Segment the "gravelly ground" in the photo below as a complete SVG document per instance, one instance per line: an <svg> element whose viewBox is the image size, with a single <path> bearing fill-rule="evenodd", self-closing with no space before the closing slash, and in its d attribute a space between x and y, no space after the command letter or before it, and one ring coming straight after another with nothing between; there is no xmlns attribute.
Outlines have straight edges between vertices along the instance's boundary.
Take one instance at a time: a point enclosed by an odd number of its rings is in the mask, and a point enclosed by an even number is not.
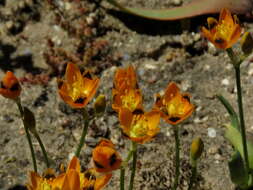
<svg viewBox="0 0 253 190"><path fill-rule="evenodd" d="M182 168L180 180L180 189L187 189L190 173L189 156L189 148L191 140L199 135L205 143L205 151L199 164L198 184L194 189L201 190L230 190L234 189L229 177L227 162L232 149L223 136L224 130L222 125L229 122L227 113L214 96L219 93L225 95L235 106L236 94L232 68L225 53L217 50L200 37L199 27L205 23L205 16L191 19L191 27L182 32L180 22L161 22L144 20L114 11L108 3L102 2L100 7L98 1L85 0L81 1L66 1L54 0L51 4L46 1L26 0L8 0L0 2L0 77L7 70L13 70L17 76L22 79L22 103L30 108L36 114L37 126L56 170L62 162L66 164L73 153L77 142L80 136L82 126L81 113L70 108L64 104L57 94L56 78L63 73L64 64L71 61L90 69L101 78L99 93L105 93L109 101L106 114L102 117L93 121L81 157L83 169L87 168L89 163L92 149L101 137L111 138L124 158L130 144L127 139L123 139L119 127L117 116L110 107L113 75L117 67L131 64L136 68L140 87L144 95L145 107L148 111L152 106L154 101L153 95L163 89L171 81L177 82L183 91L189 92L196 107L194 114L180 126ZM10 101L0 97L0 147L0 189L7 189L17 184L24 184L27 180L27 172L32 169L32 165L23 127L16 106ZM174 175L173 159L175 154L173 132L171 128L161 121L161 132L153 141L139 147L138 155L139 159L135 185L135 190L161 190L170 189ZM248 133L253 131L253 119L251 115L253 110L252 101L253 66L245 63L242 68L243 92L245 96L245 114ZM130 6L157 8L178 6L184 2L173 0L151 0L145 1L139 0L119 1ZM40 173L46 168L37 142L33 139L38 160ZM119 189L119 172L115 172L113 178L106 189ZM252 30L252 24L243 21L244 28ZM208 130L215 130L215 137L208 136Z"/></svg>

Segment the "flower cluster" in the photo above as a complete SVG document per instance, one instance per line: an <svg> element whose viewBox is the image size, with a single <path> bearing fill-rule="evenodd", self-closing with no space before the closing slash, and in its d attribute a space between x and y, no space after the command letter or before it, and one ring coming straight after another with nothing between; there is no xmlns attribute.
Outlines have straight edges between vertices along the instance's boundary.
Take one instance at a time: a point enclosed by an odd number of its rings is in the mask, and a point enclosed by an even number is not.
<svg viewBox="0 0 253 190"><path fill-rule="evenodd" d="M138 86L136 75L133 67L129 66L128 68L124 69L117 69L114 79L114 87L112 91L113 98L113 102L112 107L117 113L118 111L119 119L120 123L123 130L124 135L133 141L139 143L144 143L152 139L159 131L159 127L158 125L160 120L160 116L159 112L155 111L145 112L143 108L142 101L142 96L141 91Z"/></svg>
<svg viewBox="0 0 253 190"><path fill-rule="evenodd" d="M184 120L191 115L194 109L193 105L190 101L190 96L187 94L181 94L179 89L175 83L171 82L168 86L163 96L157 94L156 102L152 111L148 112L144 112L142 102L142 98L141 91L138 86L135 72L132 66L127 67L129 68L123 69L117 69L114 79L114 87L112 91L113 97L113 102L112 107L119 115L119 120L125 136L129 138L133 141L140 143L146 142L152 139L159 131L159 126L160 116L168 123L174 125L179 123Z"/></svg>
<svg viewBox="0 0 253 190"><path fill-rule="evenodd" d="M54 171L51 169L47 169L45 173L41 176L35 172L30 172L30 182L27 186L28 190L91 190L89 189L100 190L108 183L112 176L112 171L118 169L121 163L121 158L115 148L112 142L109 140L102 139L97 146L93 151L93 162L96 163L94 168L91 168L81 173L81 168L80 163L77 157L73 157L68 166L66 171L56 176ZM103 167L101 170L101 166Z"/></svg>

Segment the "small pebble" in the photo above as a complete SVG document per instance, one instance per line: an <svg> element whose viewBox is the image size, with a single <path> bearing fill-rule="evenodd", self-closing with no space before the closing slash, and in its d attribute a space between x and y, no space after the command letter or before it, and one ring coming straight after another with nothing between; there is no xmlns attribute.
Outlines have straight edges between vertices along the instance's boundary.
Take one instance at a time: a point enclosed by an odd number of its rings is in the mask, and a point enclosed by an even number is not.
<svg viewBox="0 0 253 190"><path fill-rule="evenodd" d="M8 30L9 30L14 26L14 22L12 21L7 21L5 25Z"/></svg>
<svg viewBox="0 0 253 190"><path fill-rule="evenodd" d="M252 76L253 74L253 68L250 68L248 71L248 75Z"/></svg>
<svg viewBox="0 0 253 190"><path fill-rule="evenodd" d="M223 79L221 83L223 84L221 85L228 86L230 84L229 79L225 78L226 79Z"/></svg>
<svg viewBox="0 0 253 190"><path fill-rule="evenodd" d="M215 154L214 158L217 160L221 160L221 158L220 154Z"/></svg>
<svg viewBox="0 0 253 190"><path fill-rule="evenodd" d="M215 138L216 136L216 130L213 128L208 128L208 136L212 138Z"/></svg>
<svg viewBox="0 0 253 190"><path fill-rule="evenodd" d="M67 11L71 9L72 7L71 3L67 2L65 4L65 10L67 10Z"/></svg>

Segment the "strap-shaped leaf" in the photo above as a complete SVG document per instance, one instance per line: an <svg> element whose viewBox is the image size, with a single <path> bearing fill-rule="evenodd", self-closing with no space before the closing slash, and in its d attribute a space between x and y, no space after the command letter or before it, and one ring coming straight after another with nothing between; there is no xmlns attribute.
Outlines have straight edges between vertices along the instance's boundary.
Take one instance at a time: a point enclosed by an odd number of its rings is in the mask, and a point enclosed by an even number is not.
<svg viewBox="0 0 253 190"><path fill-rule="evenodd" d="M134 15L150 19L159 20L176 20L180 19L193 17L195 16L213 13L218 13L221 9L225 7L228 8L231 12L244 13L245 13L250 10L252 2L248 0L192 0L192 2L188 4L182 6L169 9L156 10L148 9L135 8L125 7L123 6L115 0L107 0L109 3L119 8L120 10L128 13Z"/></svg>
<svg viewBox="0 0 253 190"><path fill-rule="evenodd" d="M233 155L231 159L228 163L230 175L230 177L233 183L237 185L242 189L243 189L247 188L248 184L248 177L246 172L245 169L243 160L238 151L236 151Z"/></svg>
<svg viewBox="0 0 253 190"><path fill-rule="evenodd" d="M226 109L229 114L232 126L239 130L240 130L240 125L237 113L235 111L232 106L228 101L229 100L225 99L222 95L217 95L218 100L221 102Z"/></svg>
<svg viewBox="0 0 253 190"><path fill-rule="evenodd" d="M240 154L243 159L244 159L243 148L242 142L242 138L240 132L236 128L231 125L226 125L225 137L234 147ZM253 144L248 139L247 141L247 148L248 152L249 166L250 170L253 170Z"/></svg>

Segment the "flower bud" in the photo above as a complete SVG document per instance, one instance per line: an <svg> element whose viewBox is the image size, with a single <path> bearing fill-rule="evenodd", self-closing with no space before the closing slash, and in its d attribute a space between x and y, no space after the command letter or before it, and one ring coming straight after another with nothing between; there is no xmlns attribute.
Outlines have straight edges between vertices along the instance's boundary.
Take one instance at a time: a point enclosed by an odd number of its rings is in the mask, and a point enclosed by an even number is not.
<svg viewBox="0 0 253 190"><path fill-rule="evenodd" d="M21 87L18 80L14 74L10 71L7 71L5 75L0 83L0 95L5 96L3 97L15 100L20 96L21 91Z"/></svg>
<svg viewBox="0 0 253 190"><path fill-rule="evenodd" d="M200 139L202 138L196 138L194 139L193 139L190 150L190 156L192 161L195 161L200 158L201 155L204 149L204 144L202 140Z"/></svg>
<svg viewBox="0 0 253 190"><path fill-rule="evenodd" d="M241 42L241 48L244 54L248 55L252 52L253 48L253 39L250 33L249 32L245 32L244 35L243 34L240 44Z"/></svg>
<svg viewBox="0 0 253 190"><path fill-rule="evenodd" d="M106 104L106 100L105 95L101 94L96 98L94 105L95 113L99 115L104 113L105 112Z"/></svg>

